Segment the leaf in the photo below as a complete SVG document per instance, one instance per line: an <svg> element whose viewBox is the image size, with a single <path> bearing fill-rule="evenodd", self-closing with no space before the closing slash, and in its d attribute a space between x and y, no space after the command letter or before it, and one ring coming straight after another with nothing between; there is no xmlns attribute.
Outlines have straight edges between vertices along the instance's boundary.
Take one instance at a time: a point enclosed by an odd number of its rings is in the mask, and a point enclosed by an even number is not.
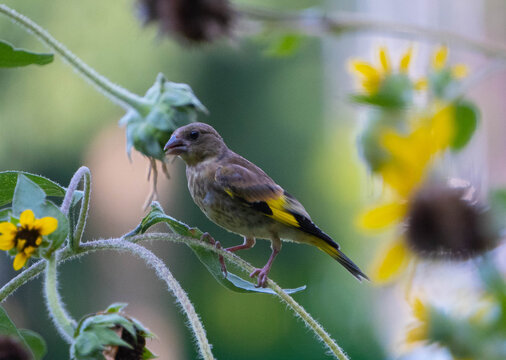
<svg viewBox="0 0 506 360"><path fill-rule="evenodd" d="M18 330L12 321L7 314L7 312L0 305L0 335L12 337L19 339L22 344L33 354L35 360L42 359L46 352L46 346L44 341L41 336L29 330Z"/></svg>
<svg viewBox="0 0 506 360"><path fill-rule="evenodd" d="M455 132L454 137L450 146L452 150L456 151L460 150L466 146L472 137L477 127L479 112L478 108L472 102L468 101L461 101L455 105L455 114L454 118L455 124Z"/></svg>
<svg viewBox="0 0 506 360"><path fill-rule="evenodd" d="M54 60L54 55L49 53L37 53L21 49L14 48L11 44L5 41L0 40L0 67L18 67L25 66L33 64L40 65L45 65L50 63Z"/></svg>
<svg viewBox="0 0 506 360"><path fill-rule="evenodd" d="M31 350L34 356L35 360L40 360L44 357L47 352L47 348L45 340L38 334L30 330L26 329L20 329L19 332L22 337Z"/></svg>
<svg viewBox="0 0 506 360"><path fill-rule="evenodd" d="M18 178L19 175L23 175L36 184L42 189L47 196L61 197L65 196L65 189L58 184L42 176L19 171L5 171L0 173L0 206L2 206L12 202L13 197Z"/></svg>
<svg viewBox="0 0 506 360"><path fill-rule="evenodd" d="M300 34L290 33L288 34L284 34L272 40L271 43L265 51L265 55L276 57L286 57L292 55L300 48L302 41L302 37Z"/></svg>
<svg viewBox="0 0 506 360"><path fill-rule="evenodd" d="M251 282L246 280L228 271L226 278L221 270L221 265L218 255L212 251L200 246L193 245L189 245L199 259L213 276L220 284L233 291L240 292L253 292L275 294L273 290L269 288L258 288ZM152 226L163 221L174 233L184 236L190 237L204 241L203 232L196 228L192 228L168 215L166 215L158 202L153 202L149 213L143 218L141 222L132 232L128 233L125 237L132 236L146 232ZM293 293L304 290L307 286L303 286L295 289L285 289L284 291L288 293Z"/></svg>
<svg viewBox="0 0 506 360"><path fill-rule="evenodd" d="M490 191L488 196L489 204L491 211L493 224L495 229L500 233L504 235L506 231L506 189L495 189Z"/></svg>
<svg viewBox="0 0 506 360"><path fill-rule="evenodd" d="M107 313L117 313L123 310L128 304L126 303L112 303L114 304L109 305L107 309L104 311Z"/></svg>

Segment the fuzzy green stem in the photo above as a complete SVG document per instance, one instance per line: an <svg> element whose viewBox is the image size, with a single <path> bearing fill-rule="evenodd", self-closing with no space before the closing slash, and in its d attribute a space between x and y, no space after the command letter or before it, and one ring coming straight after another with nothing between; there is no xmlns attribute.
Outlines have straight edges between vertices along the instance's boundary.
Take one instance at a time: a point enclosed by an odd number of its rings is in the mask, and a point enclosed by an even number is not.
<svg viewBox="0 0 506 360"><path fill-rule="evenodd" d="M273 290L294 312L296 315L301 317L308 328L326 345L338 360L347 360L349 359L344 352L317 321L312 318L311 315L290 296L283 291L274 281L268 279L267 286ZM217 248L213 245L194 238L183 236L177 234L159 233L150 233L128 237L128 242L135 243L142 241L162 240L175 242L193 246L197 246L214 252L224 257L231 262L235 264L246 273L253 271L254 267L250 264L234 254ZM20 286L32 279L38 276L43 269L43 261L39 261L21 273L10 281L0 289L0 303L2 302ZM73 253L68 250L62 250L58 260L63 261L76 258L89 252L107 249L113 249L116 243L127 241L122 238L117 239L105 240L98 240L82 244L77 253Z"/></svg>
<svg viewBox="0 0 506 360"><path fill-rule="evenodd" d="M420 39L426 39L440 43L449 43L461 45L485 55L506 59L506 44L493 42L469 37L452 32L413 25L374 19L351 13L327 14L317 9L310 9L299 11L279 11L256 8L244 5L236 5L237 13L246 18L261 22L275 28L287 29L309 35L318 35L326 34L341 35L346 33L363 32L385 33L396 36Z"/></svg>
<svg viewBox="0 0 506 360"><path fill-rule="evenodd" d="M57 262L54 254L46 262L45 282L44 291L46 299L46 303L51 317L59 333L66 342L70 344L72 341L76 324L75 322L66 311L58 293L57 270Z"/></svg>
<svg viewBox="0 0 506 360"><path fill-rule="evenodd" d="M24 15L17 12L4 4L0 4L0 13L4 14L29 32L34 34L37 38L62 57L79 74L112 100L127 110L134 109L141 114L146 114L149 110L150 105L143 98L112 82L89 66L53 37L43 28Z"/></svg>
<svg viewBox="0 0 506 360"><path fill-rule="evenodd" d="M77 225L75 231L70 238L70 246L74 251L77 250L80 244L86 223L89 209L89 205L91 190L91 173L88 167L82 166L76 171L71 180L61 207L62 212L66 215L68 215L73 196L82 178L83 180L84 193L81 206Z"/></svg>

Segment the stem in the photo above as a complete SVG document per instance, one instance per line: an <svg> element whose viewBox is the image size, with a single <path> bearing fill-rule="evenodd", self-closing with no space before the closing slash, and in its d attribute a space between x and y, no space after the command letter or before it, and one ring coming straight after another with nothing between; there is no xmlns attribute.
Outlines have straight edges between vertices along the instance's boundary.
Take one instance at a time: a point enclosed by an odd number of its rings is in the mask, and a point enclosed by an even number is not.
<svg viewBox="0 0 506 360"><path fill-rule="evenodd" d="M276 292L276 293L295 313L295 314L303 319L307 327L327 346L337 359L342 360L347 360L349 359L344 352L317 321L312 318L311 315L290 296L283 291L274 281L268 279L267 286ZM161 240L179 243L185 243L186 245L197 246L216 253L226 258L235 264L246 273L250 273L254 270L253 266L236 255L222 249L218 249L214 246L201 240L172 233L149 233L133 236L128 238L128 242L135 243L142 241ZM76 258L90 252L107 249L111 249L122 246L117 244L123 244L127 241L122 238L117 239L103 240L98 240L82 244L77 253L73 253L69 250L65 249L60 251L59 261L63 261ZM43 269L43 261L39 261L12 279L0 289L0 303L4 301L10 295L20 286L38 276Z"/></svg>
<svg viewBox="0 0 506 360"><path fill-rule="evenodd" d="M57 262L54 254L46 262L46 273L44 291L45 289L46 304L52 319L58 331L63 339L70 344L72 341L76 324L75 322L66 311L58 293L57 272Z"/></svg>
<svg viewBox="0 0 506 360"><path fill-rule="evenodd" d="M83 181L84 192L81 206L78 221L73 235L70 239L70 246L73 250L77 250L80 244L88 216L91 187L91 173L88 167L82 166L76 171L71 180L63 201L61 207L62 212L67 216L72 202L73 195L77 189L77 188L82 177Z"/></svg>
<svg viewBox="0 0 506 360"><path fill-rule="evenodd" d="M68 64L79 74L112 100L127 110L134 109L141 114L145 114L149 109L149 103L139 96L118 85L113 83L108 79L100 74L80 59L62 44L53 37L43 28L27 17L10 8L4 4L0 4L0 13L2 13L29 32L32 33L42 42L65 59Z"/></svg>
<svg viewBox="0 0 506 360"><path fill-rule="evenodd" d="M403 24L369 18L349 13L344 13L329 15L315 9L287 12L253 8L243 5L237 5L238 14L250 19L262 22L274 27L286 28L310 35L332 34L337 35L354 32L380 32L403 37L414 38L423 38L441 43L452 43L461 45L482 53L488 56L500 57L506 60L506 45L485 40L480 40L444 30L440 30L409 24Z"/></svg>

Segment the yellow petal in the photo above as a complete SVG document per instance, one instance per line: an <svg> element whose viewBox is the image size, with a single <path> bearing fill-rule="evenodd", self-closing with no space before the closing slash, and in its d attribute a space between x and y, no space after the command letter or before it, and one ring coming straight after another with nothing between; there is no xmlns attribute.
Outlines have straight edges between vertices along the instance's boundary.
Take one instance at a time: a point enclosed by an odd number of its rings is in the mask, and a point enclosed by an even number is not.
<svg viewBox="0 0 506 360"><path fill-rule="evenodd" d="M414 85L414 89L418 91L424 90L428 88L428 82L427 78L421 78L416 81L415 81Z"/></svg>
<svg viewBox="0 0 506 360"><path fill-rule="evenodd" d="M4 222L0 223L0 250L10 250L15 245L14 241L16 234L17 230L16 226L8 222Z"/></svg>
<svg viewBox="0 0 506 360"><path fill-rule="evenodd" d="M36 249L35 247L31 246L27 246L24 250L25 256L26 254L29 258L31 256Z"/></svg>
<svg viewBox="0 0 506 360"><path fill-rule="evenodd" d="M35 220L35 217L33 211L29 209L27 209L21 213L20 218L19 220L22 227L31 227Z"/></svg>
<svg viewBox="0 0 506 360"><path fill-rule="evenodd" d="M428 336L428 326L425 322L421 324L417 324L419 325L413 327L406 332L406 338L405 340L407 344L411 344L423 341L426 341Z"/></svg>
<svg viewBox="0 0 506 360"><path fill-rule="evenodd" d="M380 63L385 74L386 73L390 73L391 71L391 67L389 58L388 49L385 47L383 46L379 48L379 55Z"/></svg>
<svg viewBox="0 0 506 360"><path fill-rule="evenodd" d="M435 70L441 70L445 65L447 60L448 52L448 48L445 46L440 46L435 52L433 56L432 65Z"/></svg>
<svg viewBox="0 0 506 360"><path fill-rule="evenodd" d="M387 185L403 198L408 198L411 193L417 188L424 178L425 173L424 171L424 167L417 166L420 164L414 163L415 166L401 166L397 163L391 162L383 165L378 172L380 173L385 184Z"/></svg>
<svg viewBox="0 0 506 360"><path fill-rule="evenodd" d="M53 232L57 229L58 223L57 219L52 217L46 217L39 219L35 220L34 227L34 228L38 229L41 235L47 235Z"/></svg>
<svg viewBox="0 0 506 360"><path fill-rule="evenodd" d="M407 50L402 56L400 61L399 68L400 72L404 74L407 74L409 70L409 66L411 61L413 49L411 45Z"/></svg>
<svg viewBox="0 0 506 360"><path fill-rule="evenodd" d="M353 60L350 62L352 71L366 78L376 77L380 77L380 75L377 69L375 68L370 64L364 61L358 60Z"/></svg>
<svg viewBox="0 0 506 360"><path fill-rule="evenodd" d="M15 246L14 238L12 237L4 237L2 234L0 237L0 250L5 251L7 251L11 249Z"/></svg>
<svg viewBox="0 0 506 360"><path fill-rule="evenodd" d="M382 252L380 254L374 263L371 273L372 280L379 284L383 284L391 281L401 274L408 264L411 256L411 252L408 249L403 239L399 238L393 242Z"/></svg>
<svg viewBox="0 0 506 360"><path fill-rule="evenodd" d="M412 307L413 314L418 320L423 322L427 321L428 317L428 310L426 306L419 298L415 298L413 302Z"/></svg>
<svg viewBox="0 0 506 360"><path fill-rule="evenodd" d="M18 239L17 242L16 247L18 251L22 251L25 245L27 240L25 239Z"/></svg>
<svg viewBox="0 0 506 360"><path fill-rule="evenodd" d="M42 238L40 235L36 240L35 244L38 246L40 246L40 245L42 242Z"/></svg>
<svg viewBox="0 0 506 360"><path fill-rule="evenodd" d="M359 226L364 229L369 229L374 230L381 229L400 221L405 215L407 210L407 205L404 203L400 203L396 202L378 206L378 207L371 209L367 211L359 217Z"/></svg>
<svg viewBox="0 0 506 360"><path fill-rule="evenodd" d="M432 147L432 152L436 152L445 150L450 144L453 138L455 130L454 121L454 106L445 106L435 114L431 121L432 133L432 139L431 143Z"/></svg>
<svg viewBox="0 0 506 360"><path fill-rule="evenodd" d="M13 267L16 271L22 268L26 263L29 257L25 254L25 253L21 252L17 254L14 260Z"/></svg>
<svg viewBox="0 0 506 360"><path fill-rule="evenodd" d="M463 64L456 64L452 69L452 73L453 77L457 79L461 79L467 77L469 73L469 69L467 65Z"/></svg>

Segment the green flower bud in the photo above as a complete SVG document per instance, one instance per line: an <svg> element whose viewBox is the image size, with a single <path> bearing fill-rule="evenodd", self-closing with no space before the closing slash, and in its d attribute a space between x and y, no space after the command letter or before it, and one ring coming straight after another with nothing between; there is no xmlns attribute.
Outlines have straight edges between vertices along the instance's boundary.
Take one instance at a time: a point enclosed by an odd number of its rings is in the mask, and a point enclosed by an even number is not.
<svg viewBox="0 0 506 360"><path fill-rule="evenodd" d="M130 110L120 121L120 125L126 125L127 143L127 152L130 157L132 146L141 153L146 156L160 160L163 160L165 156L163 149L164 144L168 141L174 130L197 120L198 111L207 113L206 109L194 94L188 85L175 83L169 81L161 74L159 74L154 84L146 93L144 97L150 105L148 110L144 114L140 114L137 110Z"/></svg>
<svg viewBox="0 0 506 360"><path fill-rule="evenodd" d="M122 311L127 304L117 303L111 305L103 312L86 316L80 320L74 336L74 340L70 349L70 358L73 360L83 360L100 359L109 360L116 359L149 360L157 357L145 347L145 342L146 338L151 338L155 336L138 321L123 314Z"/></svg>

